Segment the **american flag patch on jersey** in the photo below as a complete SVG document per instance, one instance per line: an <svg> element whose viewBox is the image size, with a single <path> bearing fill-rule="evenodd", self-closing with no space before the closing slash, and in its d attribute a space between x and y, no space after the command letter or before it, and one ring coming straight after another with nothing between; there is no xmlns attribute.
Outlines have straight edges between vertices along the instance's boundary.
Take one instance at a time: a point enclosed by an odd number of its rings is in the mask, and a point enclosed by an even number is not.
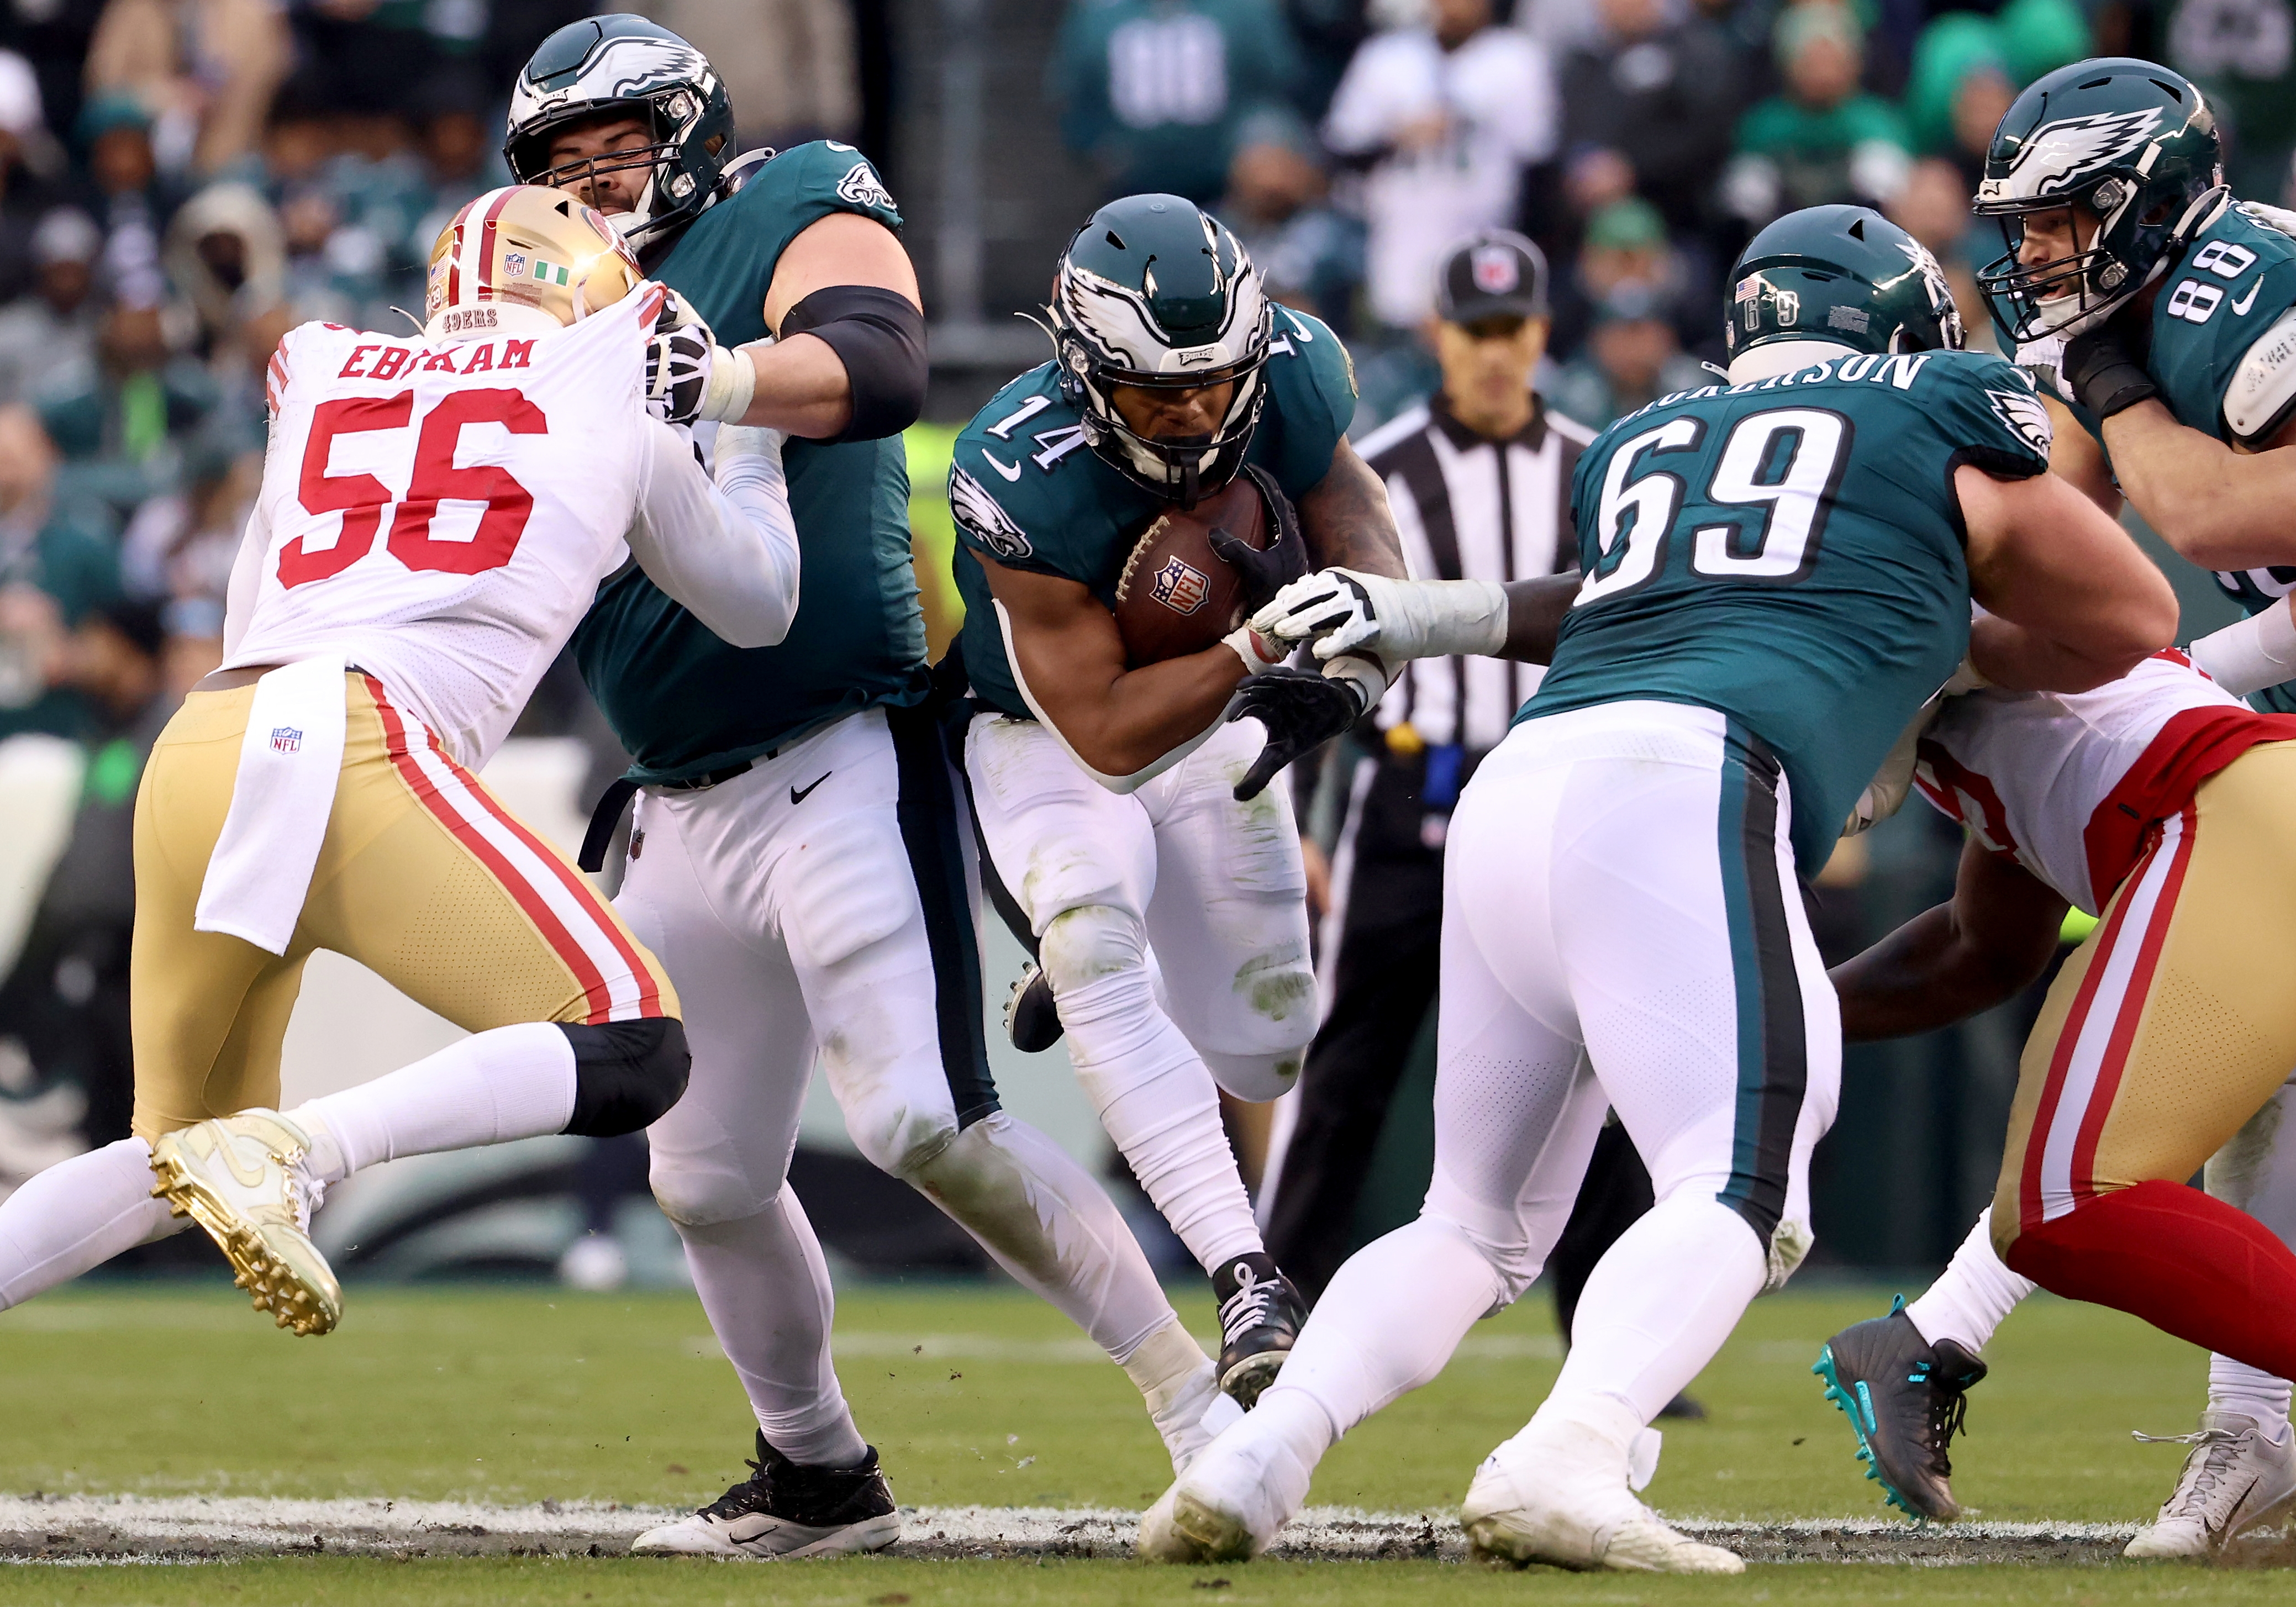
<svg viewBox="0 0 2296 1607"><path fill-rule="evenodd" d="M283 753L299 752L303 734L299 728L281 726L275 727L270 735L270 746L273 751Z"/></svg>

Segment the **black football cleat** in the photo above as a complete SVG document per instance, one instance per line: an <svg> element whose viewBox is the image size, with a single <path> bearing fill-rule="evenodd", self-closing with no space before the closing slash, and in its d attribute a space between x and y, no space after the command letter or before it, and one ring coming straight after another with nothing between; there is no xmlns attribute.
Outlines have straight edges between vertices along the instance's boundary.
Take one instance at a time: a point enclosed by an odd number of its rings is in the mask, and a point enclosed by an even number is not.
<svg viewBox="0 0 2296 1607"><path fill-rule="evenodd" d="M1825 1397L1843 1410L1859 1443L1858 1459L1869 1464L1866 1477L1881 1483L1888 1501L1918 1520L1951 1520L1961 1513L1950 1488L1949 1441L1964 1429L1966 1391L1985 1378L1988 1365L1953 1340L1929 1345L1906 1312L1902 1295L1887 1316L1847 1327L1827 1342L1812 1371L1826 1382Z"/></svg>
<svg viewBox="0 0 2296 1607"><path fill-rule="evenodd" d="M1233 1257L1215 1271L1212 1277L1224 1341L1217 1364L1220 1388L1248 1411L1279 1373L1308 1316L1307 1302L1266 1254Z"/></svg>
<svg viewBox="0 0 2296 1607"><path fill-rule="evenodd" d="M873 1552L886 1548L900 1537L898 1510L873 1447L857 1466L842 1470L798 1465L767 1444L760 1432L751 1477L729 1488L718 1501L679 1521L649 1530L632 1543L632 1554L780 1560Z"/></svg>
<svg viewBox="0 0 2296 1607"><path fill-rule="evenodd" d="M1064 1031L1048 979L1036 962L1030 960L1013 986L1004 1009L1004 1022L1009 1039L1021 1054L1037 1054L1049 1049L1061 1041Z"/></svg>

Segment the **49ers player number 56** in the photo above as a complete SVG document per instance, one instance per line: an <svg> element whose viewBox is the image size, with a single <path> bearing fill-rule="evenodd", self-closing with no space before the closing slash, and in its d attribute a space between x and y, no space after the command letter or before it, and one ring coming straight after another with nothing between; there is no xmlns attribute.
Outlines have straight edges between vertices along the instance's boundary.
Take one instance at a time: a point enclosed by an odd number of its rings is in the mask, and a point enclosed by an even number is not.
<svg viewBox="0 0 2296 1607"><path fill-rule="evenodd" d="M266 475L232 575L224 667L192 693L155 745L137 800L132 1023L137 1068L133 1137L55 1168L0 1205L0 1308L13 1304L193 1218L222 1247L257 1307L299 1333L326 1332L340 1317L340 1290L306 1229L325 1186L378 1160L548 1133L618 1134L647 1125L679 1097L688 1063L676 995L656 961L567 860L503 807L477 775L604 578L632 562L726 639L758 645L781 639L796 609L798 551L774 433L726 430L713 485L682 432L647 414L649 360L664 329L689 319L599 216L554 191L512 186L472 201L439 237L422 332L397 339L317 323L291 332L270 364ZM319 947L346 954L474 1036L375 1081L278 1112L281 1044L307 959Z"/></svg>

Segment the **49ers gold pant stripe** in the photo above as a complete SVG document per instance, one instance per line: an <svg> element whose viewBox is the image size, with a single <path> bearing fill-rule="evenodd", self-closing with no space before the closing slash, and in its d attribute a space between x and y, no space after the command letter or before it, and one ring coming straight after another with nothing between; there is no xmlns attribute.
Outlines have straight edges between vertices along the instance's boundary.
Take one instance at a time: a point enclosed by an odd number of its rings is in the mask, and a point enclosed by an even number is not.
<svg viewBox="0 0 2296 1607"><path fill-rule="evenodd" d="M2060 972L2025 1049L1992 1218L1997 1246L2005 1253L2018 1234L2070 1213L2085 1200L2145 1180L2186 1181L2278 1089L2296 1065L2296 743L2255 747L2201 786L2179 815L2161 824L2148 849L2107 904L2102 921Z"/></svg>
<svg viewBox="0 0 2296 1607"><path fill-rule="evenodd" d="M569 862L509 813L479 780L447 756L421 722L394 707L379 684L357 673L347 677L348 724L342 773L308 898L288 953L275 956L235 937L193 931L193 915L206 869L229 807L253 686L191 693L156 743L139 792L135 824L136 914L131 971L135 1078L135 1132L146 1138L209 1117L278 1102L282 1041L309 954L321 947L347 955L455 1025L474 1031L524 1021L601 1021L679 1013L675 992L660 966Z"/></svg>

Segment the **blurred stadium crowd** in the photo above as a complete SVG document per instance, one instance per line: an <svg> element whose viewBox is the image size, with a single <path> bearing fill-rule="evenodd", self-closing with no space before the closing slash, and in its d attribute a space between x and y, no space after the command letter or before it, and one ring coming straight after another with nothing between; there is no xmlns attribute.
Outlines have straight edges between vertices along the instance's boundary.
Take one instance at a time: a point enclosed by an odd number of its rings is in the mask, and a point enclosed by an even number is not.
<svg viewBox="0 0 2296 1607"><path fill-rule="evenodd" d="M1171 190L1211 207L1243 237L1279 298L1311 308L1349 336L1362 387L1357 438L1438 383L1428 333L1437 264L1450 243L1485 225L1521 228L1553 264L1554 329L1538 385L1554 409L1595 428L1698 376L1717 357L1719 277L1751 233L1787 209L1838 200L1877 204L1936 252L1956 284L1973 342L1992 340L1971 271L2001 247L1972 229L1967 203L1989 134L2017 89L2053 67L2099 52L2168 60L2210 89L2230 135L2236 194L2287 203L2296 142L2296 12L2287 0L2006 0L1992 10L1891 0L1071 0L1046 42L1040 118L1109 194ZM0 988L0 1098L48 1086L70 1059L124 1069L128 812L144 753L183 690L218 660L225 580L262 463L264 365L281 332L311 317L384 329L421 301L422 269L438 227L470 196L508 179L498 152L506 86L546 32L601 7L573 0L0 0L0 734L68 738L87 754L79 825L43 900L29 948ZM660 0L639 7L699 44L726 78L745 146L825 135L859 143L902 193L928 181L890 160L887 102L931 70L903 49L931 0ZM1850 941L1927 904L1950 865L1951 835L1927 820L1876 834L1841 936ZM936 481L957 411L913 439L921 554L947 554L947 516ZM547 682L524 730L598 733L571 676ZM1972 1154L1940 1186L1937 1217L1954 1234L1990 1164ZM1943 1152L2000 1124L1991 1096L1937 1115ZM126 1120L90 1070L86 1134L99 1142ZM937 642L947 639L947 577L920 566ZM984 7L940 0L941 28ZM597 774L619 768L605 739Z"/></svg>

